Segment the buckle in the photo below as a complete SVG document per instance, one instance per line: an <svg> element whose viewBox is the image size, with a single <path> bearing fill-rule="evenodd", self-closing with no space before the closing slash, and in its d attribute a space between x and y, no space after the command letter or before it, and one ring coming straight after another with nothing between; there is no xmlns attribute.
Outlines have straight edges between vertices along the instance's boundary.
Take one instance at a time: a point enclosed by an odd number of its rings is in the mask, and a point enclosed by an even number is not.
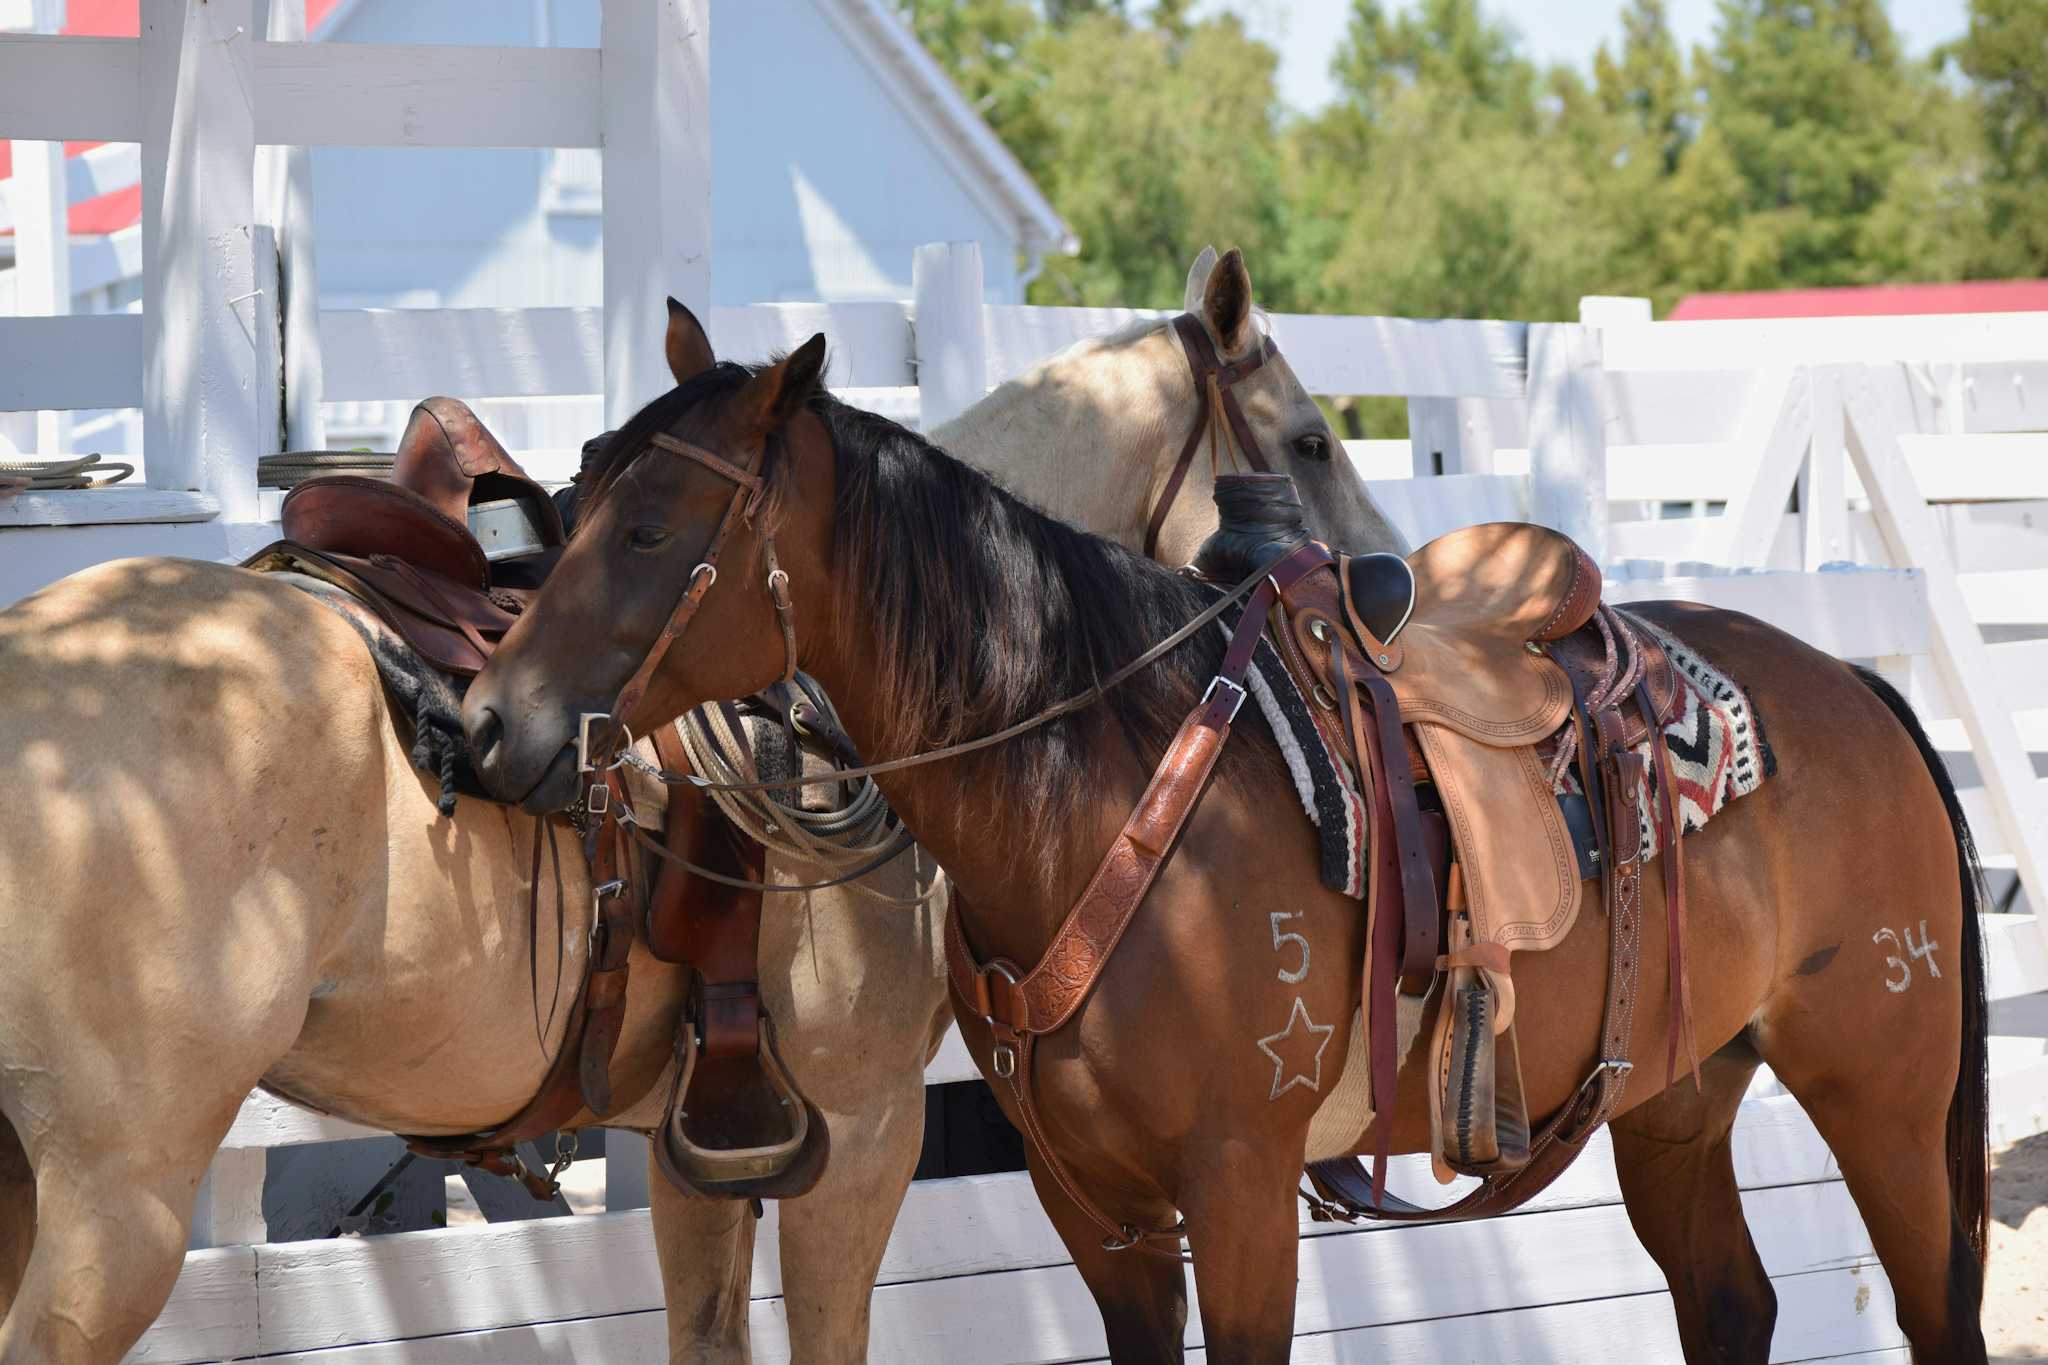
<svg viewBox="0 0 2048 1365"><path fill-rule="evenodd" d="M591 758L591 735L594 726L600 723L607 723L611 720L610 713L586 712L579 715L577 742L578 768L579 774L598 771Z"/></svg>
<svg viewBox="0 0 2048 1365"><path fill-rule="evenodd" d="M1237 694L1229 714L1224 720L1225 725L1231 723L1242 706L1249 692L1244 686L1219 674L1212 678L1200 701L1200 705L1206 706L1219 685L1232 688Z"/></svg>
<svg viewBox="0 0 2048 1365"><path fill-rule="evenodd" d="M585 794L585 808L587 815L602 816L608 811L610 803L610 787L607 782L600 781L589 784Z"/></svg>
<svg viewBox="0 0 2048 1365"><path fill-rule="evenodd" d="M992 1067L999 1078L1008 1079L1014 1076L1016 1067L1016 1050L1011 1044L1005 1042L995 1044L992 1055Z"/></svg>

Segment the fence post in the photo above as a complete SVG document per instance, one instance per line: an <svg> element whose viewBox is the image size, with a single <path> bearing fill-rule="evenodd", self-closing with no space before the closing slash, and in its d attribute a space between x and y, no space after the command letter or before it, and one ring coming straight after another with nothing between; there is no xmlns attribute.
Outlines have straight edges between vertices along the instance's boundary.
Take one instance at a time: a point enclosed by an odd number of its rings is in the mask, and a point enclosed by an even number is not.
<svg viewBox="0 0 2048 1365"><path fill-rule="evenodd" d="M987 393L983 269L979 243L973 240L921 245L915 249L913 260L914 329L914 360L920 400L920 429L928 434L978 401Z"/></svg>
<svg viewBox="0 0 2048 1365"><path fill-rule="evenodd" d="M1414 476L1420 478L1445 475L1494 473L1494 443L1490 410L1486 399L1438 397L1410 398L1407 402Z"/></svg>
<svg viewBox="0 0 2048 1365"><path fill-rule="evenodd" d="M326 447L323 411L323 364L319 333L319 294L309 152L305 147L264 145L256 150L256 193L260 219L274 230L278 279L274 308L281 323L282 446L289 449L316 450ZM305 5L271 0L266 23L266 42L305 42Z"/></svg>
<svg viewBox="0 0 2048 1365"><path fill-rule="evenodd" d="M259 403L269 384L259 372L254 269L254 122L249 96L252 0L162 0L141 8L141 54L145 139L142 145L143 206L144 458L151 487L208 491L220 499L223 520L245 521L257 518L256 461L262 449Z"/></svg>
<svg viewBox="0 0 2048 1365"><path fill-rule="evenodd" d="M605 1132L606 1210L612 1212L648 1207L650 1202L650 1141L646 1135L629 1130L612 1129Z"/></svg>
<svg viewBox="0 0 2048 1365"><path fill-rule="evenodd" d="M1532 519L1569 534L1598 562L1606 561L1608 523L1604 383L1598 330L1579 324L1536 323L1528 327L1527 383Z"/></svg>
<svg viewBox="0 0 2048 1365"><path fill-rule="evenodd" d="M15 311L22 316L62 316L72 312L68 219L68 176L63 143L37 140L13 140L12 147L12 204L15 233ZM67 412L42 409L33 416L33 455L46 460L66 456L71 423ZM65 0L32 0L26 18L29 33L60 34L65 22Z"/></svg>
<svg viewBox="0 0 2048 1365"><path fill-rule="evenodd" d="M1846 486L1845 417L1838 373L1825 366L1807 372L1811 434L1800 498L1803 569L1814 572L1827 562L1850 559Z"/></svg>
<svg viewBox="0 0 2048 1365"><path fill-rule="evenodd" d="M602 0L601 39L605 422L614 428L674 384L664 364L665 298L673 295L710 328L712 154L709 109L709 0Z"/></svg>

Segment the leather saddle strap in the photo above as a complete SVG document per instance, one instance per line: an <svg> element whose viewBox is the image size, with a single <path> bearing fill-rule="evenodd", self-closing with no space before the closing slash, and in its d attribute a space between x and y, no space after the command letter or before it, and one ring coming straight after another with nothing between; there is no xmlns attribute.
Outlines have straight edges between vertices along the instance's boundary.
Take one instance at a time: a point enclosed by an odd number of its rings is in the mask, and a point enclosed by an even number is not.
<svg viewBox="0 0 2048 1365"><path fill-rule="evenodd" d="M662 960L688 963L699 976L697 1020L705 1057L758 1057L760 1047L758 949L763 895L759 890L723 885L692 876L673 864L665 864L657 875L649 906L649 949ZM688 850L704 860L729 859L736 875L758 883L763 871L760 847L743 838L709 800L678 788L672 791L666 841L671 849ZM663 725L652 736L661 766L670 771L684 771L688 760L674 725Z"/></svg>
<svg viewBox="0 0 2048 1365"><path fill-rule="evenodd" d="M986 969L978 967L963 933L958 896L948 908L946 936L948 975L955 993L988 1022L996 1040L992 1068L1010 1090L1019 1126L1047 1173L1082 1214L1105 1234L1105 1249L1138 1248L1179 1259L1180 1253L1162 1243L1178 1243L1182 1228L1142 1229L1112 1218L1083 1191L1045 1133L1036 1100L1033 1070L1036 1038L1065 1024L1086 1000L1168 856L1210 778L1228 735L1232 707L1227 699L1213 695L1189 714L1133 813L1036 969L1019 981L1000 958ZM1255 595L1245 614L1254 640L1266 605Z"/></svg>
<svg viewBox="0 0 2048 1365"><path fill-rule="evenodd" d="M1049 1033L1066 1024L1090 994L1204 790L1229 733L1230 720L1244 695L1240 681L1275 593L1269 580L1253 591L1219 677L1228 687L1212 685L1211 694L1188 715L1145 791L1082 894L1059 927L1038 966L1020 978L1001 963L978 969L966 944L957 912L949 918L949 966L955 988L976 1011L1021 1033ZM1245 658L1232 675L1232 658L1241 652Z"/></svg>
<svg viewBox="0 0 2048 1365"><path fill-rule="evenodd" d="M1611 845L1620 842L1610 832L1601 865L1610 934L1608 975L1603 1007L1599 1052L1591 1072L1567 1102L1532 1138L1529 1162L1516 1172L1483 1178L1478 1188L1447 1206L1430 1209L1384 1193L1352 1157L1312 1163L1308 1170L1315 1184L1342 1199L1343 1213L1392 1222L1452 1222L1510 1213L1538 1195L1571 1166L1589 1137L1618 1109L1627 1081L1639 973L1642 907L1639 893L1640 847L1621 846L1630 853L1629 866L1619 866ZM1617 794L1631 790L1624 775L1612 771L1595 777L1598 765L1634 755L1596 751L1593 742L1603 729L1586 711L1583 694L1575 696L1574 722L1579 727L1582 776L1589 792L1605 788L1635 819L1631 803Z"/></svg>
<svg viewBox="0 0 2048 1365"><path fill-rule="evenodd" d="M1666 1087L1674 1083L1682 1037L1688 1050L1696 1089L1701 1083L1697 1045L1693 1035L1689 978L1685 958L1687 930L1683 878L1683 830L1666 735L1657 717L1647 677L1637 683L1637 697L1650 731L1650 744L1656 777L1657 799L1655 814L1666 904L1669 984L1668 1040Z"/></svg>
<svg viewBox="0 0 2048 1365"><path fill-rule="evenodd" d="M1260 368L1270 355L1278 355L1277 346L1267 337L1245 358L1230 365L1223 365L1201 322L1193 314L1182 313L1171 324L1181 342L1193 375L1197 399L1196 417L1151 514L1143 543L1144 555L1153 558L1165 520L1175 502L1205 434L1209 434L1212 424L1211 379L1233 433L1250 464L1262 471L1269 468L1234 395L1229 391L1236 382Z"/></svg>
<svg viewBox="0 0 2048 1365"><path fill-rule="evenodd" d="M609 1069L623 1026L634 923L625 871L626 835L617 820L606 818L594 825L587 847L595 905L590 954L591 967L585 990L586 1025L579 1053L582 1099L590 1111L602 1117L614 1111ZM611 807L622 806L625 794L617 770L604 774Z"/></svg>

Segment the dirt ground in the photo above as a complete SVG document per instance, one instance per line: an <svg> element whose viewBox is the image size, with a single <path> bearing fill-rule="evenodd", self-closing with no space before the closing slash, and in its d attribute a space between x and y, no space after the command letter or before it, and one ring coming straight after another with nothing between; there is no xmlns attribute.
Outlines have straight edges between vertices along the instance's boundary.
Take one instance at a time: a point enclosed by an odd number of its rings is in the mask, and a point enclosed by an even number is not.
<svg viewBox="0 0 2048 1365"><path fill-rule="evenodd" d="M1994 1217L1983 1321L1989 1352L1993 1363L2048 1360L2048 1133L2009 1146L1994 1153L1993 1195Z"/></svg>

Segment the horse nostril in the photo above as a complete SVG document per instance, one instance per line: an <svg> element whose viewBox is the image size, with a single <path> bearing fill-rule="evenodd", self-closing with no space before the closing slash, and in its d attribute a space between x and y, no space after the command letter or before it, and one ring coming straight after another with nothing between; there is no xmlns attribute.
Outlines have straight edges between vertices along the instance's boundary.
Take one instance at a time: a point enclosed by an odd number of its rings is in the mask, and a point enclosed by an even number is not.
<svg viewBox="0 0 2048 1365"><path fill-rule="evenodd" d="M469 741L474 759L481 770L493 766L501 745L503 727L500 719L494 711L487 707L482 709L469 726Z"/></svg>

